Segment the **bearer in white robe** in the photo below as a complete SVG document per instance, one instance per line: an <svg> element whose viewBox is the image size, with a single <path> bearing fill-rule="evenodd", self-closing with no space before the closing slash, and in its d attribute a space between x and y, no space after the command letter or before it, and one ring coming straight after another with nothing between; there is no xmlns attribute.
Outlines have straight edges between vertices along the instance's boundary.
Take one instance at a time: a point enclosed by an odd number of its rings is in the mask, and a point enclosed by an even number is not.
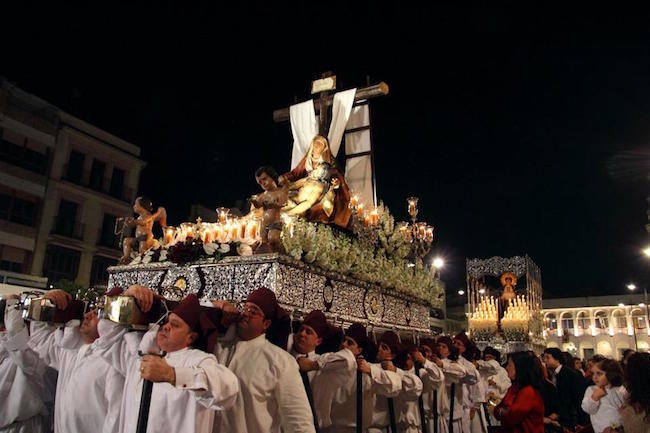
<svg viewBox="0 0 650 433"><path fill-rule="evenodd" d="M147 428L147 432L174 432L193 433L212 431L215 413L232 406L239 390L237 378L226 368L218 364L213 354L192 347L192 345L203 348L216 328L202 312L196 295L190 294L173 309L164 325L153 325L146 334L127 332L127 327L103 319L100 324L100 342L98 350L125 378L124 393L122 404L121 432L125 433L136 432L144 378L154 382L152 392ZM133 285L124 292L124 296L134 296L142 310L146 312L150 310L154 296L151 290L142 286ZM150 353L140 357L139 353Z"/></svg>
<svg viewBox="0 0 650 433"><path fill-rule="evenodd" d="M404 378L404 373L392 363L402 349L397 334L392 331L386 331L382 335L379 341L378 349L375 366L380 367L384 370L396 373L400 380L397 392L386 395L376 395L371 425L367 432L372 433L377 433L385 431L390 425L390 421L389 402L392 401L395 408L395 398L399 396L405 383L409 386L408 393L412 392L417 386L417 382L410 377ZM395 418L398 416L397 410L395 410ZM419 385L421 393L421 381Z"/></svg>
<svg viewBox="0 0 650 433"><path fill-rule="evenodd" d="M398 357L397 366L402 375L402 391L395 399L395 410L397 418L397 428L400 433L418 433L422 431L419 399L422 395L424 378L430 374L435 374L439 379L440 375L438 367L432 365L429 360L431 370L427 371L424 366L416 373L414 358L423 364L427 363L415 345L407 345Z"/></svg>
<svg viewBox="0 0 650 433"><path fill-rule="evenodd" d="M479 375L478 371L472 362L475 350L478 350L463 331L454 336L454 344L459 352L459 361L465 369L467 374L461 381L462 387L463 401L462 433L470 433L471 429L471 421L476 413L476 406L479 400L484 399L485 392L478 387L473 386L479 382Z"/></svg>
<svg viewBox="0 0 650 433"><path fill-rule="evenodd" d="M481 376L481 380L485 382L487 391L486 396L486 402L493 398L493 401L500 401L505 395L511 383L506 370L500 364L500 352L493 348L488 346L483 353L483 360L478 361L478 369ZM500 425L500 421L490 414L490 426L496 426Z"/></svg>
<svg viewBox="0 0 650 433"><path fill-rule="evenodd" d="M241 313L231 304L225 301L213 301L214 306L223 311L222 325L229 326L225 336L217 341L215 352L219 363L229 368L238 378L241 391L238 395L233 407L221 414L215 423L214 432L258 433L279 433L281 428L284 433L315 432L312 414L296 361L289 353L267 340L265 333L284 312L278 304L274 293L270 290L262 287L252 292L248 297Z"/></svg>
<svg viewBox="0 0 650 433"><path fill-rule="evenodd" d="M347 349L354 355L357 361L357 371L361 373L362 426L364 432L371 425L373 418L373 412L377 396L397 396L402 388L402 378L395 372L382 369L380 364L369 364L363 357L364 352L367 348L369 343L365 327L358 323L354 323L345 331L345 335L340 349ZM323 430L324 433L355 433L357 422L356 414L357 406L357 372L355 371L348 379L346 383L337 390L332 403L330 416L332 424Z"/></svg>
<svg viewBox="0 0 650 433"><path fill-rule="evenodd" d="M98 327L97 309L85 313L80 325L78 320L70 320L62 330L44 322L32 321L29 347L22 349L22 356L30 357L35 351L44 364L58 371L54 415L54 431L59 432L97 432L110 433L117 432L119 427L120 404L124 382L122 377L113 366L100 357L97 351ZM69 294L60 290L51 290L43 296L52 301L61 310L65 310L71 298Z"/></svg>
<svg viewBox="0 0 650 433"><path fill-rule="evenodd" d="M43 379L45 365L32 350L29 354L21 356L22 352L26 347L29 337L26 327L22 323L21 311L14 309L17 299L7 299L5 312L5 300L0 301L0 433L44 433L49 432L47 418L48 413L45 400L49 400L53 397L46 388Z"/></svg>
<svg viewBox="0 0 650 433"><path fill-rule="evenodd" d="M426 429L422 431L434 433L434 422L438 422L435 418L433 411L433 404L436 404L437 416L438 420L441 415L440 404L441 394L444 393L444 374L441 368L437 366L433 360L433 356L437 351L435 340L431 339L422 339L420 343L421 350L413 351L412 354L414 360L423 367L420 370L420 377L423 383L422 399L425 415Z"/></svg>
<svg viewBox="0 0 650 433"><path fill-rule="evenodd" d="M440 357L433 356L434 362L442 369L444 376L444 385L438 390L440 419L438 421L438 433L449 433L449 419L452 417L453 433L462 433L462 418L464 413L463 402L463 395L462 382L467 374L465 367L459 361L458 352L450 337L442 336L437 339L437 347ZM454 398L451 403L451 389L452 383L454 386ZM453 416L451 412L453 409Z"/></svg>
<svg viewBox="0 0 650 433"><path fill-rule="evenodd" d="M335 352L316 354L315 350L329 334L334 332L334 328L329 325L323 312L319 310L315 310L307 314L299 330L289 341L288 350L296 359L302 372L306 372L309 378L317 420L321 429L332 424L330 416L332 401L337 390L348 382L349 378L356 373L357 365L355 357L349 349L345 348Z"/></svg>

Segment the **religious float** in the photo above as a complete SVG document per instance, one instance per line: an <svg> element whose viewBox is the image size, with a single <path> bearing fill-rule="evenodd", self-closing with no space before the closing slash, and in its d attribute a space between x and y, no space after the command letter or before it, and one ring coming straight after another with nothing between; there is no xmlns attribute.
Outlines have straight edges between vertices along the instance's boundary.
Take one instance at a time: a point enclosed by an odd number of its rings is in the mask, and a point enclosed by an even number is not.
<svg viewBox="0 0 650 433"><path fill-rule="evenodd" d="M276 121L290 120L294 139L292 170L279 176L272 167L261 167L254 175L263 191L250 197L250 211L242 216L226 208L218 208L214 221L185 222L176 227L166 226L166 214L161 207L156 212L149 201L137 203L139 218L126 218L117 229L125 238L123 264L109 268L109 289L137 284L148 286L172 301L191 293L196 293L202 301L225 298L238 305L255 287L264 286L273 290L282 306L296 319L314 309L321 309L332 320L341 324L360 322L377 329L392 329L415 335L430 333L430 309L444 305L444 288L425 258L434 240L434 228L418 220L418 198L407 198L408 222L397 222L383 203L376 203L368 99L389 92L385 83L331 94L336 77L328 76L313 83L312 93L320 93L319 99L304 102L273 113ZM164 236L154 240L150 235L153 221L160 221ZM128 231L136 226L136 237L130 237ZM345 171L338 170L339 161L344 161Z"/></svg>
<svg viewBox="0 0 650 433"><path fill-rule="evenodd" d="M466 264L467 276L468 316L470 334L482 351L488 345L506 353L524 350L532 350L538 353L545 347L541 314L542 296L541 273L539 268L528 255L507 258L497 257L486 259L468 259Z"/></svg>

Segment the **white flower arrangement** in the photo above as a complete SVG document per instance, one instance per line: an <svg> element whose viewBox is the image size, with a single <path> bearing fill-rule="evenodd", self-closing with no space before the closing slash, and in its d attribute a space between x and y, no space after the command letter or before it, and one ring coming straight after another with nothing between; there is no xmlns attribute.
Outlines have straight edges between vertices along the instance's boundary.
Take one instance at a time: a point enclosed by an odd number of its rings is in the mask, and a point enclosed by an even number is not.
<svg viewBox="0 0 650 433"><path fill-rule="evenodd" d="M334 230L328 225L309 222L303 219L298 219L293 223L291 233L286 225L282 235L283 244L288 255L294 258L317 266L325 270L351 276L360 280L379 285L384 288L392 288L400 292L428 302L432 306L438 307L442 305L444 287L441 281L433 278L432 272L424 268L421 260L415 260L415 266L409 267L407 257L410 250L410 245L403 235L396 229L394 219L384 205L376 228L378 243L373 249L367 243Z"/></svg>

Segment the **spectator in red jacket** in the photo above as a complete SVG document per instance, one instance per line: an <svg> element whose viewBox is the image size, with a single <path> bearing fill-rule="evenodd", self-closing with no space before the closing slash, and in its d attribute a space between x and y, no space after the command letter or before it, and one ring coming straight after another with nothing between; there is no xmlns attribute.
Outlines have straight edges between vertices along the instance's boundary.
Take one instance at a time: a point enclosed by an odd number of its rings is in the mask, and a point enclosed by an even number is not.
<svg viewBox="0 0 650 433"><path fill-rule="evenodd" d="M495 417L501 421L501 433L544 433L544 426L543 419L544 415L543 386L543 373L537 366L531 354L527 352L517 352L509 355L508 362L506 369L511 380L512 384L502 401L494 410Z"/></svg>

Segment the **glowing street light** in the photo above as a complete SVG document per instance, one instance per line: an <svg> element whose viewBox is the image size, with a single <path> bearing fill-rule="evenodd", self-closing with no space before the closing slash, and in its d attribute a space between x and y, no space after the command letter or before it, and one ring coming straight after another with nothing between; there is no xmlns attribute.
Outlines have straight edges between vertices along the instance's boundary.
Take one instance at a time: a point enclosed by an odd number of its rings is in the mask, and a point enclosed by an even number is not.
<svg viewBox="0 0 650 433"><path fill-rule="evenodd" d="M650 257L650 247L646 247L648 248L643 249L643 253L647 256Z"/></svg>
<svg viewBox="0 0 650 433"><path fill-rule="evenodd" d="M630 290L634 290L636 289L636 285L631 283L629 284L627 284L627 288Z"/></svg>
<svg viewBox="0 0 650 433"><path fill-rule="evenodd" d="M479 294L485 294L485 290L486 289L482 288L478 290Z"/></svg>
<svg viewBox="0 0 650 433"><path fill-rule="evenodd" d="M458 294L460 295L464 295L465 293L465 291L463 290L458 290Z"/></svg>
<svg viewBox="0 0 650 433"><path fill-rule="evenodd" d="M433 264L434 268L439 269L443 268L444 266L444 261L442 258L438 257L437 257L433 260Z"/></svg>

